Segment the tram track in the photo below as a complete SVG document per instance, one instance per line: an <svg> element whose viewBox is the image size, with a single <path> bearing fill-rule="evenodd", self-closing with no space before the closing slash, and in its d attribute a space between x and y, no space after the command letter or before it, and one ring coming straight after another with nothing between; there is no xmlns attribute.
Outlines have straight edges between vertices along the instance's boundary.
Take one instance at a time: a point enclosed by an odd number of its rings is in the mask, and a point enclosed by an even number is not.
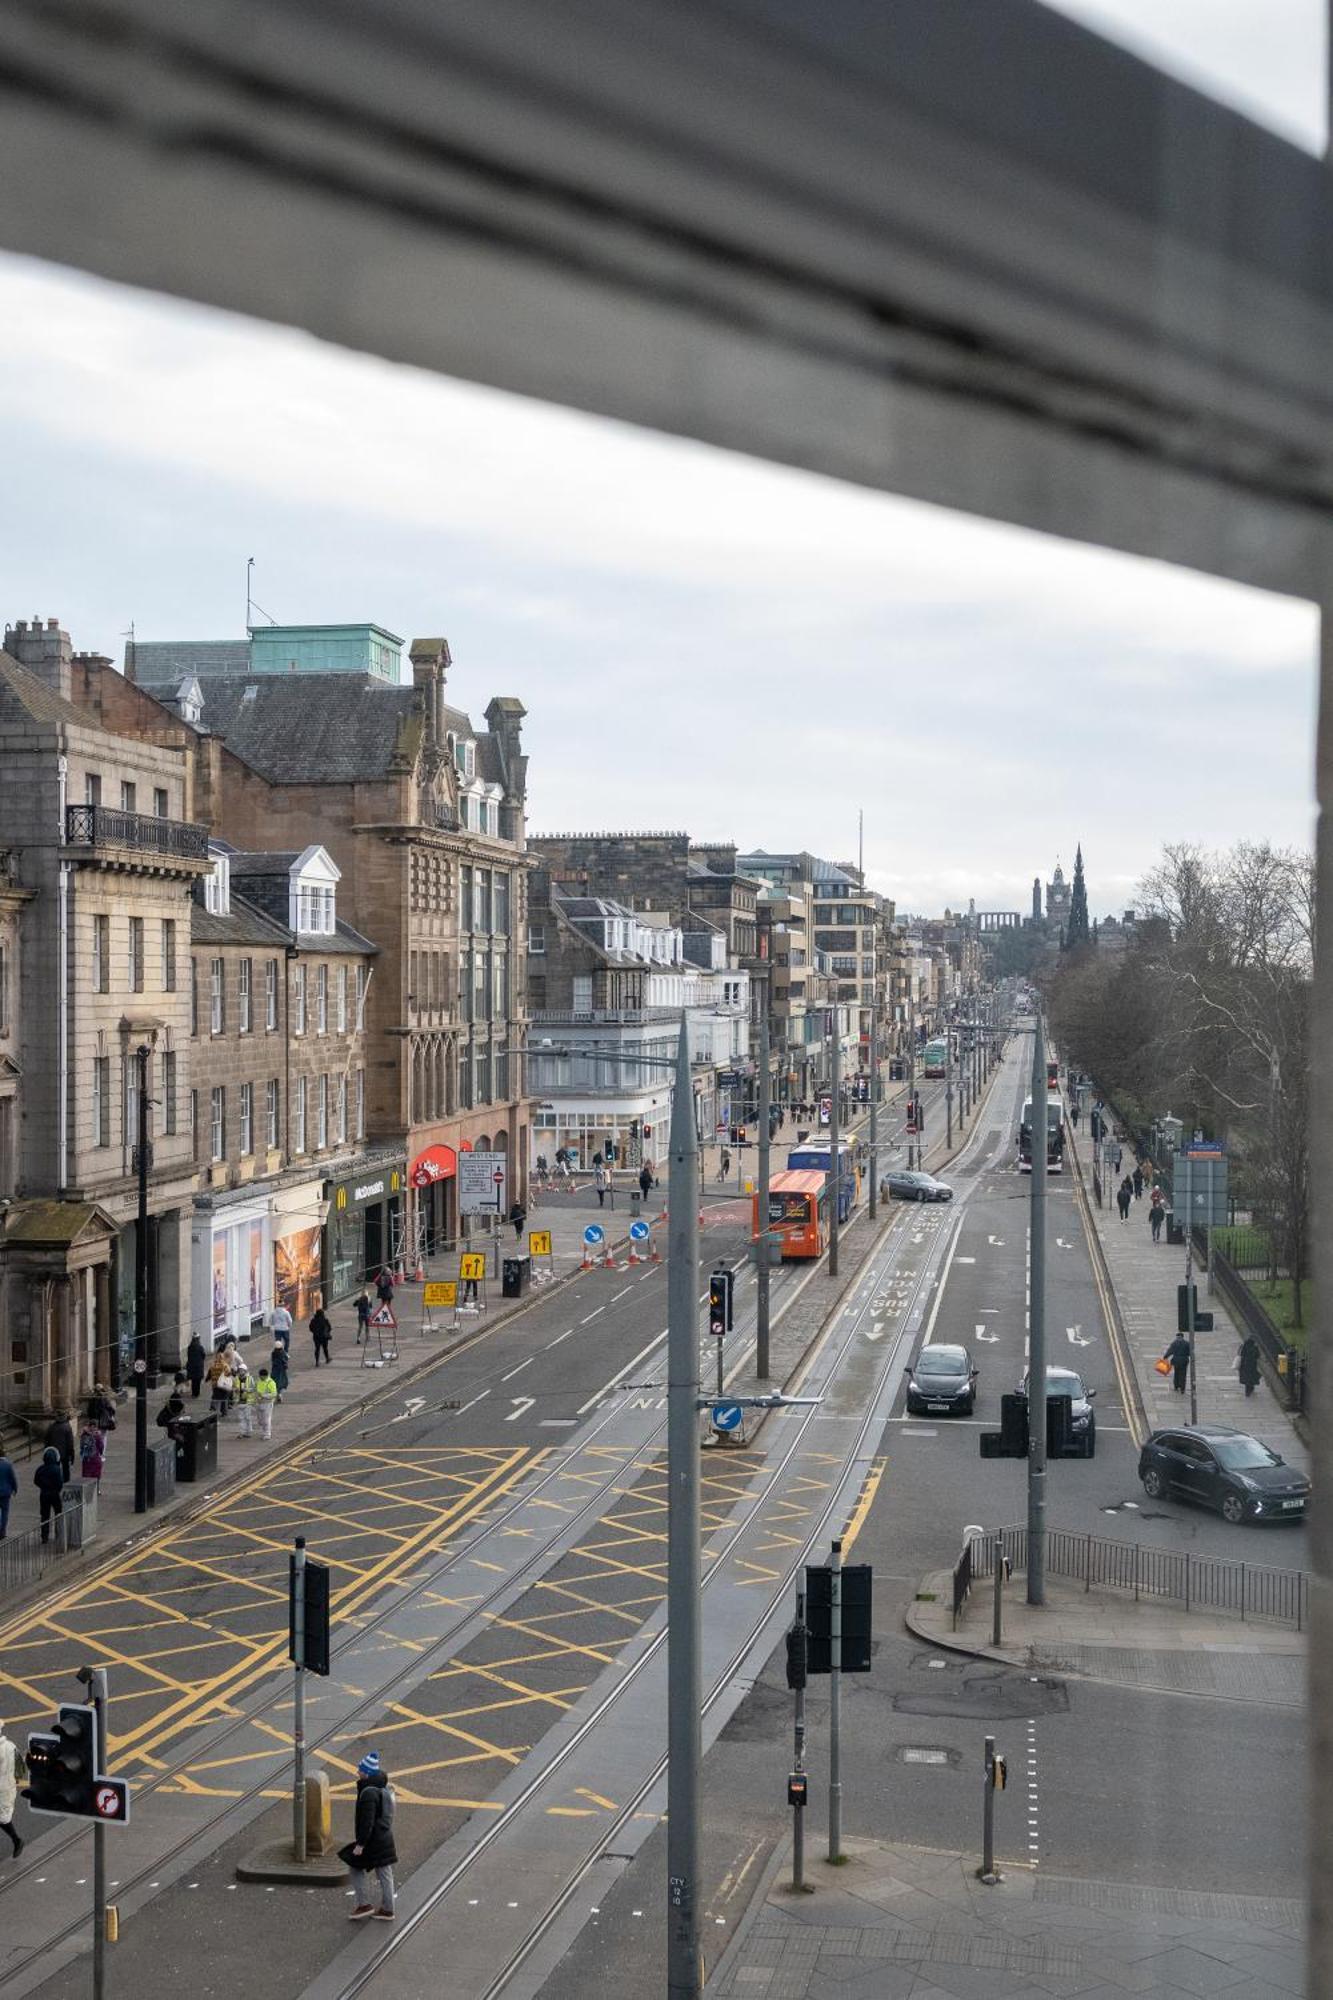
<svg viewBox="0 0 1333 2000"><path fill-rule="evenodd" d="M638 1683L668 1643L668 1628L665 1622L559 1748L497 1816L482 1826L470 1848L362 1964L337 1984L326 1975L315 1983L316 2000L358 2000L502 1838L536 1805L546 1787ZM889 1412L881 1405L917 1316L962 1225L962 1212L971 1193L970 1188L956 1200L954 1225L942 1232L937 1255L923 1263L902 1306L899 1331L887 1347L826 1505L763 1604L705 1693L701 1713L706 1717L726 1694L838 1511L847 1479L864 1458L873 1431L882 1428ZM562 1884L476 1999L499 2000L559 1920L590 1871L623 1834L666 1774L667 1758L664 1752L609 1821L600 1822L594 1843L587 1845ZM908 1219L906 1210L888 1223L866 1262L871 1280L827 1366L824 1379L831 1384L874 1311L886 1261L897 1251L898 1223ZM819 1410L782 1413L793 1430L776 1461L768 1460L771 1491L805 1444ZM731 1525L725 1549L715 1547L702 1595L722 1586L726 1559L737 1552L759 1517L756 1509ZM954 1159L960 1163L985 1142L981 1118ZM799 1377L810 1369L813 1357L809 1354L796 1371Z"/></svg>

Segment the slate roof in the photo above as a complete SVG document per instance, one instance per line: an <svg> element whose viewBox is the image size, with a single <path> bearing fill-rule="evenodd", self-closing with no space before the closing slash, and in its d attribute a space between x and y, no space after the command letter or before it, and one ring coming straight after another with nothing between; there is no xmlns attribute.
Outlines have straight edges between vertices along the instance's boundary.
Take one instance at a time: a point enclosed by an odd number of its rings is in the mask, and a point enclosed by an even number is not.
<svg viewBox="0 0 1333 2000"><path fill-rule="evenodd" d="M415 762L423 728L414 687L388 685L371 677L338 673L248 677L200 673L204 728L223 739L228 749L272 783L343 783L384 776L398 761Z"/></svg>
<svg viewBox="0 0 1333 2000"><path fill-rule="evenodd" d="M128 641L125 650L126 675L148 690L168 686L173 690L186 675L202 676L207 673L245 674L249 667L249 640L170 641L153 642Z"/></svg>
<svg viewBox="0 0 1333 2000"><path fill-rule="evenodd" d="M214 944L250 944L271 949L291 944L310 954L347 955L378 954L379 946L338 918L334 934L308 935L295 933L233 889L231 895L231 910L226 916L210 912L202 905L196 903L191 910L191 945Z"/></svg>
<svg viewBox="0 0 1333 2000"><path fill-rule="evenodd" d="M12 711L16 706L27 719L54 724L77 725L84 729L100 727L95 718L62 697L39 676L7 653L0 649L0 706Z"/></svg>

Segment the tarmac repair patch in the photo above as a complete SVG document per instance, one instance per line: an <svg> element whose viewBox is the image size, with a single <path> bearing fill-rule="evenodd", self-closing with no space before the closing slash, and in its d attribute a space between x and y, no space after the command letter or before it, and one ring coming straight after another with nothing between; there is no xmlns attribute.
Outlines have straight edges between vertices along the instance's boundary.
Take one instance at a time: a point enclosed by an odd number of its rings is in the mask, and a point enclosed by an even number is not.
<svg viewBox="0 0 1333 2000"><path fill-rule="evenodd" d="M951 1687L946 1683L921 1692L898 1692L892 1699L893 1710L898 1714L986 1721L1017 1719L1068 1712L1069 1704L1067 1682L1048 1676L1030 1674L1018 1668L964 1674L959 1685Z"/></svg>

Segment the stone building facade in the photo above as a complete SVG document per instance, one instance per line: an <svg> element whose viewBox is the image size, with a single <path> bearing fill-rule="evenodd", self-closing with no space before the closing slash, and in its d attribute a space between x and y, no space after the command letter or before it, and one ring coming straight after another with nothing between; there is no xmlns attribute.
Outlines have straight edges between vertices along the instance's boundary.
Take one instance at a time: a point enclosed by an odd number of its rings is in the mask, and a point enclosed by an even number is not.
<svg viewBox="0 0 1333 2000"><path fill-rule="evenodd" d="M208 1347L227 1335L244 1340L257 1331L278 1302L303 1319L320 1303L348 1297L366 1276L365 1244L372 1211L366 1202L337 1206L335 1190L349 1180L365 1183L374 1157L366 1153L365 1037L362 1019L374 946L342 920L337 910L338 872L323 848L280 854L238 853L215 843L212 872L191 914L191 1120L198 1187L192 1227L192 1326ZM371 1244L373 1270L388 1256L386 1217L379 1216ZM404 1177L402 1156L394 1162L400 1204Z"/></svg>
<svg viewBox="0 0 1333 2000"><path fill-rule="evenodd" d="M197 713L197 787L214 832L239 846L295 853L322 846L340 869L339 906L378 949L366 996L366 1118L369 1140L405 1159L408 1183L400 1247L408 1261L459 1237L458 1152L479 1149L510 1157L504 1200L525 1195L529 1124L525 1092L526 760L521 747L522 704L507 696L489 702L483 730L445 700L451 658L445 640L413 641L410 685L345 670L250 676L241 665L199 672L194 651L172 697ZM174 662L159 649L152 667L164 696L173 686Z"/></svg>
<svg viewBox="0 0 1333 2000"><path fill-rule="evenodd" d="M118 714L101 718L76 700L105 662L75 653L56 620L9 627L0 666L0 849L9 854L6 894L28 897L18 919L19 985L26 999L0 1070L21 1071L21 1107L0 1256L4 1266L5 1317L0 1339L0 1401L14 1408L72 1403L96 1377L118 1384L128 1375L134 1341L139 1048L148 1049L152 1108L147 1240L150 1369L180 1353L189 1316L189 1235L194 1172L187 1124L190 908L192 884L207 868L207 832L193 818L192 767L181 733L168 716L151 734L125 734Z"/></svg>

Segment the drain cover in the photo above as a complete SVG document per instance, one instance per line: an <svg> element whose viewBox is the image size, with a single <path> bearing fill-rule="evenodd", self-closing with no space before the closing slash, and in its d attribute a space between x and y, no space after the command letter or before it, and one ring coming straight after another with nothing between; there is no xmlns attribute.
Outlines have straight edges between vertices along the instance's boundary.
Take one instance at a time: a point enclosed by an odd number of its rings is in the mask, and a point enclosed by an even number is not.
<svg viewBox="0 0 1333 2000"><path fill-rule="evenodd" d="M909 1745L900 1747L895 1753L899 1761L908 1764L932 1766L947 1766L958 1761L962 1753L947 1748Z"/></svg>

